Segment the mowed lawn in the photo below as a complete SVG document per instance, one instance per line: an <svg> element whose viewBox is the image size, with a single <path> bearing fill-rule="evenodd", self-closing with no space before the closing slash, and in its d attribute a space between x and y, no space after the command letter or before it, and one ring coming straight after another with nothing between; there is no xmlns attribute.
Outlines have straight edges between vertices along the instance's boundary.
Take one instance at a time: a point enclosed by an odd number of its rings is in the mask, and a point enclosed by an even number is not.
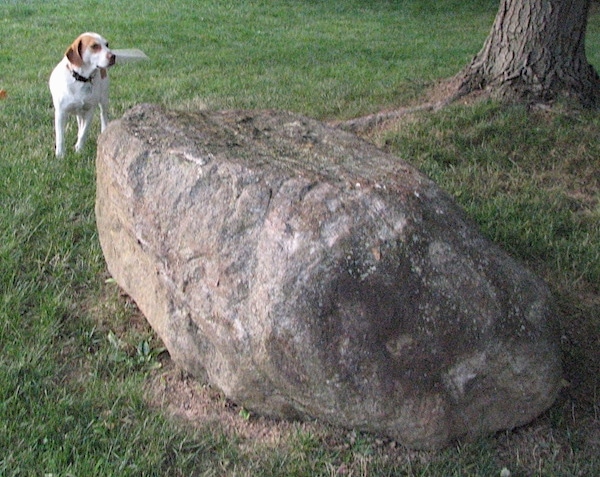
<svg viewBox="0 0 600 477"><path fill-rule="evenodd" d="M546 279L558 299L565 366L565 391L554 407L529 426L435 452L413 452L380 438L316 425L291 424L281 438L267 441L228 431L218 422L189 424L173 418L148 398L149 382L159 382L169 363L162 346L106 273L94 222L96 120L84 153L57 160L53 154L53 112L46 80L74 37L85 31L100 32L114 48L140 48L151 58L147 62L115 66L111 71L111 117L118 117L135 104L149 101L180 109L268 108L287 109L324 120L342 120L421 101L436 82L457 73L479 50L492 24L498 1L283 0L279 1L173 0L52 1L0 1L0 89L7 93L0 101L0 425L0 476L29 475L60 476L317 475L498 476L505 467L515 476L600 476L600 196L600 115L592 112L534 111L487 102L468 106L455 105L436 113L419 113L368 138L418 166L452 193L488 235ZM595 5L590 21L587 47L590 61L600 69L600 13ZM230 419L239 419L239 425L270 425L214 395L214 407L227 407ZM73 122L66 137L70 148L76 140Z"/></svg>

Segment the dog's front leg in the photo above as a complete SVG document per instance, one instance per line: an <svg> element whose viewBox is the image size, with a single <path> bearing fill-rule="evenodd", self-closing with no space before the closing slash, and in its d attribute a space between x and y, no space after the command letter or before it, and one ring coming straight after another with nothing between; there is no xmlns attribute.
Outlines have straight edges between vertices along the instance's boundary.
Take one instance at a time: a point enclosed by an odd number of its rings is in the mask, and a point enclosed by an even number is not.
<svg viewBox="0 0 600 477"><path fill-rule="evenodd" d="M93 113L93 108L81 114L77 114L78 128L78 136L77 141L75 147L76 152L81 152L85 143L91 125Z"/></svg>
<svg viewBox="0 0 600 477"><path fill-rule="evenodd" d="M99 104L100 112L101 128L101 132L104 132L108 124L108 103L107 101L103 101Z"/></svg>
<svg viewBox="0 0 600 477"><path fill-rule="evenodd" d="M67 119L67 115L62 112L58 107L55 111L55 155L60 158L64 156L64 135Z"/></svg>

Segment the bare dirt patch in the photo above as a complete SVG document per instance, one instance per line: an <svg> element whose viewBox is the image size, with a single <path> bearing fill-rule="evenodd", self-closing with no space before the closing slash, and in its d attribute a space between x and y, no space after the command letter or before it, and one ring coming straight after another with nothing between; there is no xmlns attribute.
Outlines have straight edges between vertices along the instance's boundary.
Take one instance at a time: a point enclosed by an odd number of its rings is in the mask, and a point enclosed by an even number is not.
<svg viewBox="0 0 600 477"><path fill-rule="evenodd" d="M216 426L228 436L250 440L255 444L263 445L269 447L277 447L283 445L294 435L301 431L317 433L317 425L309 423L279 421L253 415L225 397L217 390L206 384L202 384L179 369L168 359L163 366L163 370L151 377L148 383L147 392L149 403L153 406L161 409L177 419L181 419L197 428L212 427Z"/></svg>

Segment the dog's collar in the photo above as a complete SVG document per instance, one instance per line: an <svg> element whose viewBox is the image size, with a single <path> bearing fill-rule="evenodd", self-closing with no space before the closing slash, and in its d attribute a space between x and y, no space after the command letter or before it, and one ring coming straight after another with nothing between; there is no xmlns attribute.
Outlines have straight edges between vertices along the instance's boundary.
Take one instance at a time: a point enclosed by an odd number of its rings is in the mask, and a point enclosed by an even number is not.
<svg viewBox="0 0 600 477"><path fill-rule="evenodd" d="M70 68L69 69L73 78L77 81L85 83L91 83L95 75L94 73L89 77L87 77L83 76L74 70Z"/></svg>
<svg viewBox="0 0 600 477"><path fill-rule="evenodd" d="M71 72L73 77L76 81L79 81L85 83L90 82L92 81L92 77L89 77L87 78L72 70Z"/></svg>

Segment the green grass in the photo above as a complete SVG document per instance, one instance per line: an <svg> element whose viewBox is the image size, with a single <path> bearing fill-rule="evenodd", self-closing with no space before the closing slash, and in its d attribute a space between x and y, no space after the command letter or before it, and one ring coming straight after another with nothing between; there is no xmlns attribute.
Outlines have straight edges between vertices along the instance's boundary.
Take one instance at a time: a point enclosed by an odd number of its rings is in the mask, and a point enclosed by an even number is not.
<svg viewBox="0 0 600 477"><path fill-rule="evenodd" d="M0 102L0 390L0 475L114 476L141 475L332 475L497 476L505 466L516 475L600 475L598 421L600 305L599 115L529 112L488 103L413 116L373 139L417 165L456 197L485 233L548 280L559 301L562 318L564 355L571 387L549 413L528 427L430 453L411 452L371 436L359 435L315 425L309 429L298 424L280 445L270 446L228 433L218 425L193 427L174 420L148 402L145 391L165 359L159 341L137 320L134 308L107 279L94 225L94 141L90 141L81 157L70 153L60 162L53 157L52 107L46 79L75 35L91 29L106 36L114 48L141 47L151 58L148 63L117 66L111 71L111 114L114 118L139 102L154 102L177 108L284 108L323 119L345 119L416 101L433 82L456 73L479 50L494 18L497 1L290 0L229 2L224 0L152 2L139 0L83 1L0 1L0 86L9 96ZM588 47L590 62L600 66L600 15L594 13L589 24ZM71 127L68 142L73 145L76 133Z"/></svg>

